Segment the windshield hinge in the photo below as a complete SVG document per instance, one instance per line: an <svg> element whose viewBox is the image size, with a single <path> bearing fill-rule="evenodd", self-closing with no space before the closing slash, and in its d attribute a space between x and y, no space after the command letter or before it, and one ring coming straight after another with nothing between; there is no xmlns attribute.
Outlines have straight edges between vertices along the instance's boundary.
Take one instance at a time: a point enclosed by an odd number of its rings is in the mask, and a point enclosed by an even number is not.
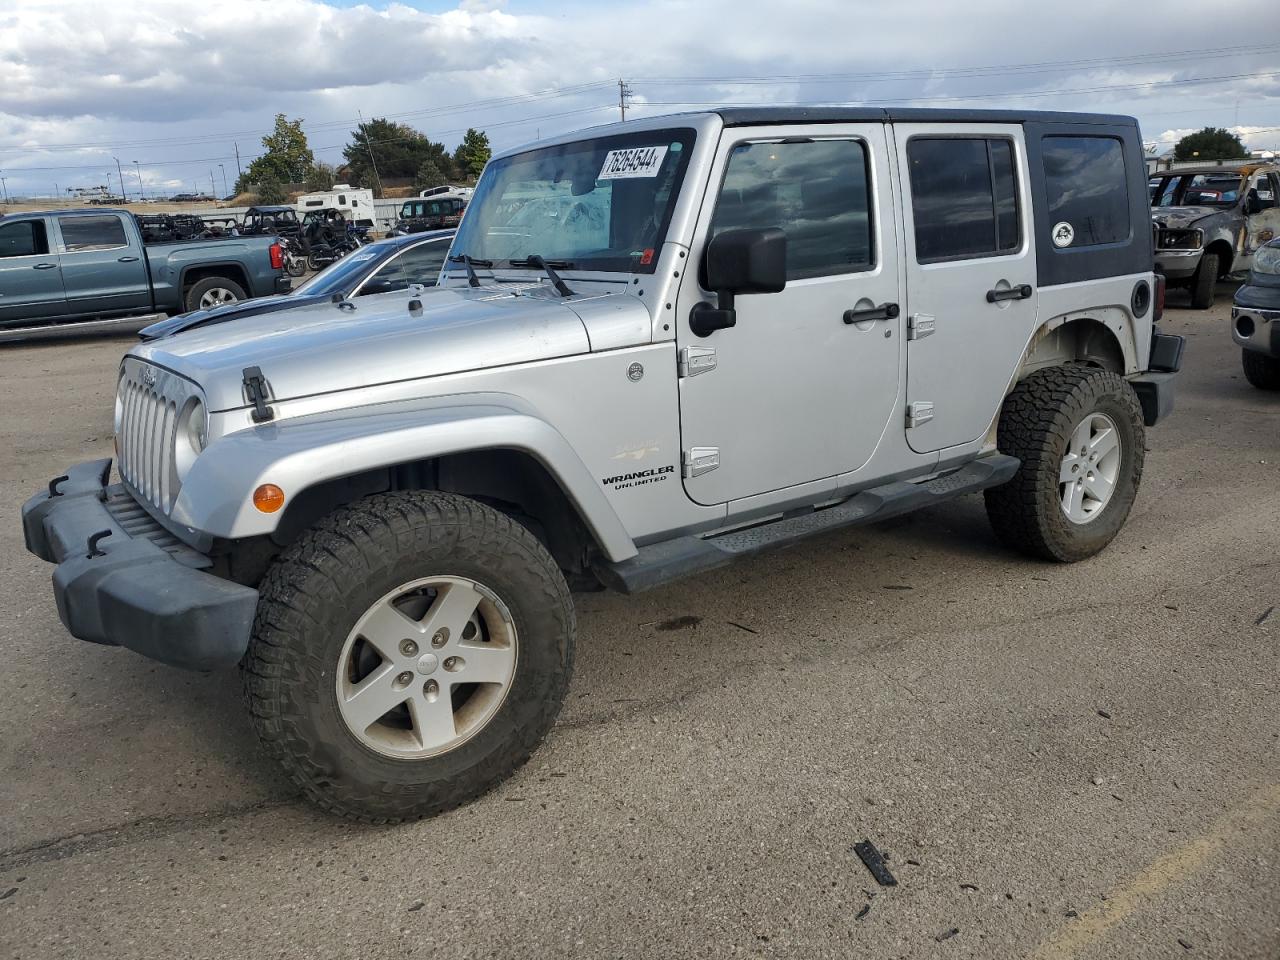
<svg viewBox="0 0 1280 960"><path fill-rule="evenodd" d="M246 367L242 372L244 389L247 401L252 404L251 419L256 423L268 422L274 418L273 408L266 403L269 398L269 390L266 380L258 366Z"/></svg>

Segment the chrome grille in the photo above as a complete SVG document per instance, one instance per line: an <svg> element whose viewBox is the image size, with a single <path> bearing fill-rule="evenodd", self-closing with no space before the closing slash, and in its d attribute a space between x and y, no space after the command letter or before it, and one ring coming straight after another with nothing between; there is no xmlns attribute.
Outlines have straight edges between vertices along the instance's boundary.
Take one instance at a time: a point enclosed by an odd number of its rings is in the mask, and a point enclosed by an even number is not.
<svg viewBox="0 0 1280 960"><path fill-rule="evenodd" d="M122 480L135 496L166 513L171 509L180 485L174 466L175 433L180 413L191 398L199 394L195 385L171 372L132 357L126 357L118 390L119 420L117 439L118 462L117 468Z"/></svg>

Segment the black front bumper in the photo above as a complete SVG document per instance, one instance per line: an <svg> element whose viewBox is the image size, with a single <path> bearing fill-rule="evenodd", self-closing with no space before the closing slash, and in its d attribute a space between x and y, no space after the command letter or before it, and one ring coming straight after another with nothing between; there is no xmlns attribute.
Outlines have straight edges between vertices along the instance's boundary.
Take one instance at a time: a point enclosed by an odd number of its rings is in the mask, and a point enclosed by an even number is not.
<svg viewBox="0 0 1280 960"><path fill-rule="evenodd" d="M53 587L59 616L70 633L85 641L122 646L164 663L204 672L238 663L247 646L258 597L257 590L205 573L210 560L171 537L119 484L107 486L112 461L106 459L80 464L25 503L21 511L27 550L55 565Z"/></svg>

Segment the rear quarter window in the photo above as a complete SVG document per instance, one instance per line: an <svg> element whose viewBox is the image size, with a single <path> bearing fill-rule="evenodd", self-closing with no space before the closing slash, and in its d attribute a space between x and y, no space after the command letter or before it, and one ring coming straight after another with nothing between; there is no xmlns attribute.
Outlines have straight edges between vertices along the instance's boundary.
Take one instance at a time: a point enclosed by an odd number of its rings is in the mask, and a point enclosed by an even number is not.
<svg viewBox="0 0 1280 960"><path fill-rule="evenodd" d="M1074 248L1126 242L1131 234L1130 208L1122 143L1119 138L1099 136L1045 136L1042 149L1047 205L1051 230L1048 240L1055 248Z"/></svg>

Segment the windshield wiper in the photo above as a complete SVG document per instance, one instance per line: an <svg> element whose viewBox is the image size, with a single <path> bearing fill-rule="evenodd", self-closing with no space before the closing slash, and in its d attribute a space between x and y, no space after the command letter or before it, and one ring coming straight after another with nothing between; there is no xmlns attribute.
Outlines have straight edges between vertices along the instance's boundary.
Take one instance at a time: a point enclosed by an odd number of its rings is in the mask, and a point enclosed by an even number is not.
<svg viewBox="0 0 1280 960"><path fill-rule="evenodd" d="M566 297L573 295L573 291L558 274L555 268L566 269L573 269L575 265L571 261L557 260L548 261L536 254L529 256L523 260L511 260L512 267L531 267L543 270L546 275L561 296Z"/></svg>
<svg viewBox="0 0 1280 960"><path fill-rule="evenodd" d="M481 285L480 280L474 268L476 264L484 268L492 268L493 264L492 260L479 259L473 258L466 254L461 254L448 257L450 262L460 262L464 264L468 275L468 282L471 287L477 287Z"/></svg>

